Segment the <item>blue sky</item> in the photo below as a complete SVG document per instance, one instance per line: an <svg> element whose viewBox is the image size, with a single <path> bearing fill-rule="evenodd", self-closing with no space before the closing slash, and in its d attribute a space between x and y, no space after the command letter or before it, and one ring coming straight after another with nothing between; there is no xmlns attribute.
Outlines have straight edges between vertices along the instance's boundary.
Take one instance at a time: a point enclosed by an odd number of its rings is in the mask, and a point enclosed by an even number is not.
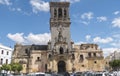
<svg viewBox="0 0 120 76"><path fill-rule="evenodd" d="M104 51L105 55L117 49L120 49L120 10L119 3L120 5L120 0L66 0L71 2L70 9L71 27L71 36L72 42L73 40L75 44L88 43L97 43ZM49 0L0 0L0 43L4 45L14 47L15 42L16 43L29 44L46 44L47 42L50 38L49 19L50 18L49 5ZM65 1L64 0L60 0L63 1Z"/></svg>

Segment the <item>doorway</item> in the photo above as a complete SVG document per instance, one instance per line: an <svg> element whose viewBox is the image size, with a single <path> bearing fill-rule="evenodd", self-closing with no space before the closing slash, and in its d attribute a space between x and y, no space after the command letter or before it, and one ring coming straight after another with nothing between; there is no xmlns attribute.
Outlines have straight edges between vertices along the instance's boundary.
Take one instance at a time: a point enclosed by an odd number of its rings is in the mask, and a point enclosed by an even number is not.
<svg viewBox="0 0 120 76"><path fill-rule="evenodd" d="M58 73L62 73L66 72L66 63L63 61L59 61L58 64Z"/></svg>

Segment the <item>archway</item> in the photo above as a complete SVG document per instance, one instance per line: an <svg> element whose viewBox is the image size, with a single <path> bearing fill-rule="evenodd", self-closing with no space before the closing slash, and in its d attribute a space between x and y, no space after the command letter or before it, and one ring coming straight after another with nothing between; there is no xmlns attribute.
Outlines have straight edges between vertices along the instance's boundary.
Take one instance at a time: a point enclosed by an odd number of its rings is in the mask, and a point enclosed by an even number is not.
<svg viewBox="0 0 120 76"><path fill-rule="evenodd" d="M61 18L62 16L62 8L59 8L58 11L58 17Z"/></svg>
<svg viewBox="0 0 120 76"><path fill-rule="evenodd" d="M58 73L61 73L66 72L66 63L63 61L59 61L58 64Z"/></svg>

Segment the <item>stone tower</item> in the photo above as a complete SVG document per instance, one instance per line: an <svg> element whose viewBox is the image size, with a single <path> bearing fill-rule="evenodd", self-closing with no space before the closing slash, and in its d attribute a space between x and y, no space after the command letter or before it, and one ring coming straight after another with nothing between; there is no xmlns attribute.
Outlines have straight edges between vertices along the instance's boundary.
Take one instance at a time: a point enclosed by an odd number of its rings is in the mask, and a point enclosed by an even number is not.
<svg viewBox="0 0 120 76"><path fill-rule="evenodd" d="M69 11L69 7L70 3L68 2L52 1L50 3L50 24L51 38L51 42L48 42L48 50L49 48L48 59L49 57L48 61L50 64L48 68L51 71L60 72L64 72L72 69L68 68L66 68L70 66L66 64L69 63L69 59L71 55L72 49L72 44L70 34L70 25L71 21L70 23Z"/></svg>
<svg viewBox="0 0 120 76"><path fill-rule="evenodd" d="M69 2L50 2L50 11L51 15L50 22L51 38L51 47L53 48L56 42L66 42L68 46L68 49L71 50L71 44L70 29L70 25L69 10Z"/></svg>

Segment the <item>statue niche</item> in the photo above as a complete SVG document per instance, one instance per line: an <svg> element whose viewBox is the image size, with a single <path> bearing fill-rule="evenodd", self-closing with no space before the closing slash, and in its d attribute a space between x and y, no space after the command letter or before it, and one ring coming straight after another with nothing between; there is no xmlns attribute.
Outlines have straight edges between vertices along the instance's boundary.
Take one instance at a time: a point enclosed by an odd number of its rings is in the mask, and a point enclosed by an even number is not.
<svg viewBox="0 0 120 76"><path fill-rule="evenodd" d="M62 30L62 29L61 26L58 30L58 42L62 42L63 41Z"/></svg>
<svg viewBox="0 0 120 76"><path fill-rule="evenodd" d="M64 50L63 47L60 47L59 51L61 55L62 53L63 55Z"/></svg>

